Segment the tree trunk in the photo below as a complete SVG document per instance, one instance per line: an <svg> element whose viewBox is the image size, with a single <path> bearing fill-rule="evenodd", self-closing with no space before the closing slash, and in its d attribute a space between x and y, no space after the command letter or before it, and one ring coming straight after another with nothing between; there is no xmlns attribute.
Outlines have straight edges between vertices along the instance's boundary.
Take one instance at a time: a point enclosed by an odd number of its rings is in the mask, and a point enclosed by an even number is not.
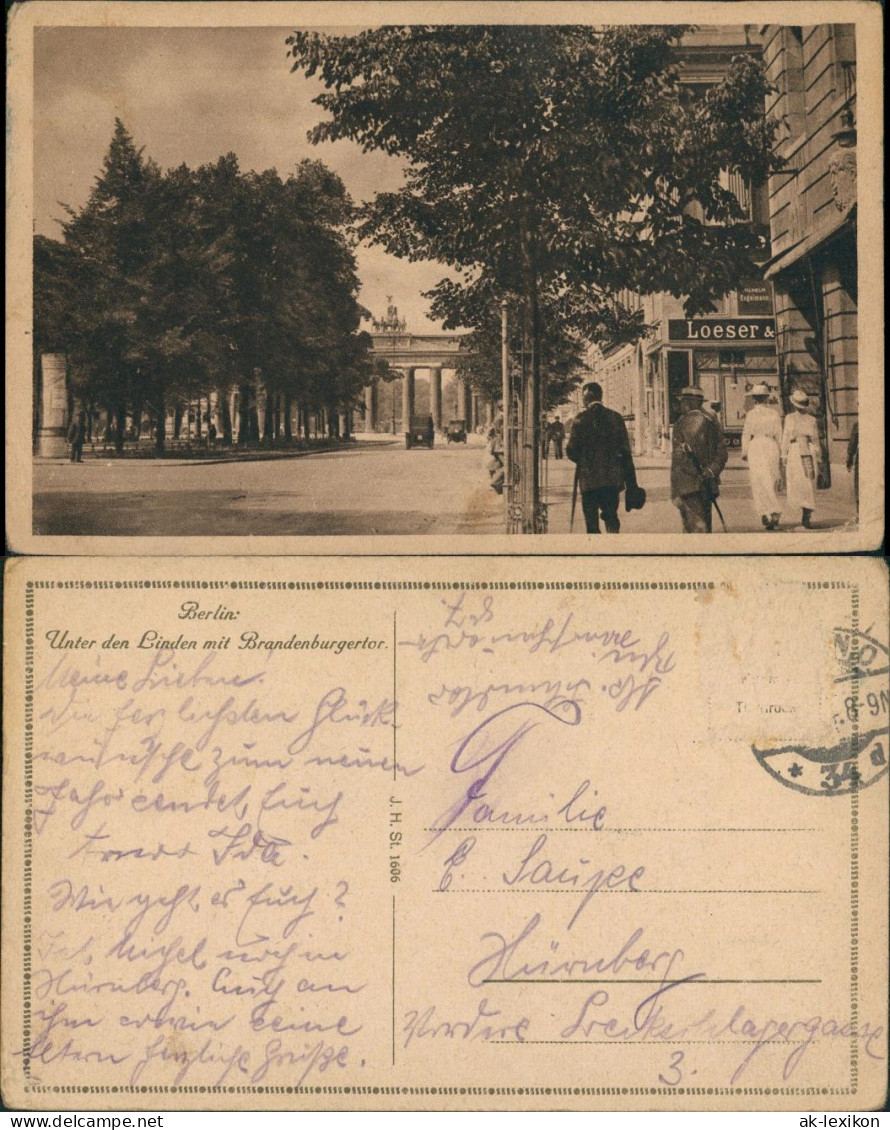
<svg viewBox="0 0 890 1130"><path fill-rule="evenodd" d="M543 533L546 527L542 511L540 488L541 422L540 320L538 298L537 275L533 238L527 226L523 226L520 243L521 260L528 333L527 338L530 357L524 369L522 450L520 454L521 477L520 492L523 508L522 533Z"/></svg>
<svg viewBox="0 0 890 1130"><path fill-rule="evenodd" d="M115 450L119 453L123 451L126 423L126 405L119 402L116 406L115 443Z"/></svg>
<svg viewBox="0 0 890 1130"><path fill-rule="evenodd" d="M292 398L290 394L284 395L284 437L287 442L292 442L292 423L291 419L292 413Z"/></svg>
<svg viewBox="0 0 890 1130"><path fill-rule="evenodd" d="M262 437L264 442L271 442L274 438L274 396L271 394L267 394L264 409L262 425Z"/></svg>
<svg viewBox="0 0 890 1130"><path fill-rule="evenodd" d="M228 445L232 444L233 437L232 430L232 422L229 405L229 401L228 392L224 393L220 390L218 395L220 407L219 412L219 417L224 443Z"/></svg>
<svg viewBox="0 0 890 1130"><path fill-rule="evenodd" d="M164 452L165 446L166 420L166 410L165 399L163 389L159 389L156 393L153 401L153 405L156 422L155 449L158 453Z"/></svg>
<svg viewBox="0 0 890 1130"><path fill-rule="evenodd" d="M239 402L240 406L239 419L239 430L238 439L239 445L248 443L250 439L250 426L252 407L252 402L250 385L246 384L242 384L239 388Z"/></svg>
<svg viewBox="0 0 890 1130"><path fill-rule="evenodd" d="M142 421L144 405L144 396L139 396L134 400L133 421L137 444L142 434Z"/></svg>

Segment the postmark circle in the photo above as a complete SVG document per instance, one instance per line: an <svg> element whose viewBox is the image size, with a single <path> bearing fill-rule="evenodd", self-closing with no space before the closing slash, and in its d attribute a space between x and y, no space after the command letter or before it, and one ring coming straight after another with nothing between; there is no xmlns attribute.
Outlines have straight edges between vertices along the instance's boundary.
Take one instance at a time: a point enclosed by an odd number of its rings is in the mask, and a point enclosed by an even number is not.
<svg viewBox="0 0 890 1130"><path fill-rule="evenodd" d="M833 630L838 673L834 680L834 720L838 741L821 747L797 743L768 748L751 747L758 762L767 773L784 786L809 796L826 797L844 795L870 787L886 776L890 765L890 727L887 720L890 701L886 677L890 669L890 649L870 633L841 627Z"/></svg>

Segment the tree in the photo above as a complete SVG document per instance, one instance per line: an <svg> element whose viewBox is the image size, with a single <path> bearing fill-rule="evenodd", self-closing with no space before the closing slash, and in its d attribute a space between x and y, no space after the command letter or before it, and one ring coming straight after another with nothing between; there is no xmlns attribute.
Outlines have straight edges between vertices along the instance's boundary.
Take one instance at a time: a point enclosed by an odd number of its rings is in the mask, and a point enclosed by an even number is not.
<svg viewBox="0 0 890 1130"><path fill-rule="evenodd" d="M105 405L115 422L115 440L119 450L123 445L127 404L132 401L139 383L138 361L131 353L133 329L139 319L144 299L144 272L154 246L153 209L162 180L159 168L143 158L120 119L116 119L114 134L99 177L84 208L78 213L68 207L69 219L63 226L69 266L67 293L72 388L84 401Z"/></svg>
<svg viewBox="0 0 890 1130"><path fill-rule="evenodd" d="M195 175L184 164L165 173L150 199L151 252L140 265L132 280L138 287L141 297L137 316L130 328L127 358L136 365L139 377L132 404L134 415L140 416L142 403L149 403L156 426L156 448L163 450L167 410L170 405L189 404L214 388L228 388L227 369L230 343L219 321L228 293L227 271L231 260L224 241L212 236L197 188Z"/></svg>
<svg viewBox="0 0 890 1130"><path fill-rule="evenodd" d="M122 447L128 410L139 420L146 404L156 424L156 447L163 450L168 408L176 412L215 391L222 396L223 433L232 439L226 398L233 384L242 388L241 440L277 437L282 414L289 435L293 397L332 407L349 404L368 377L369 338L359 332L358 282L348 228L353 208L341 180L319 161L304 161L284 181L275 170L241 173L233 153L195 171L183 165L164 173L140 151L119 119L102 170L83 209L68 209L63 242L35 239L35 342L66 349L73 390L86 407L105 406L113 419L117 447ZM256 418L260 387L266 403L262 419Z"/></svg>
<svg viewBox="0 0 890 1130"><path fill-rule="evenodd" d="M231 343L229 359L241 391L241 442L272 438L277 432L275 418L280 412L288 429L294 396L314 407L337 405L350 396L353 385L366 379L363 367L370 340L357 332L363 312L357 301L358 284L354 256L344 231L353 209L341 180L320 162L302 161L292 175L283 180L275 170L242 174L233 153L198 171L197 179L209 236L227 250L227 298L218 324ZM257 379L261 380L262 400L257 402Z"/></svg>
<svg viewBox="0 0 890 1130"><path fill-rule="evenodd" d="M433 290L433 310L448 326L481 326L494 295L520 294L532 352L523 396L534 431L526 450L539 450L542 307L558 312L564 324L591 338L634 333L633 316L612 297L624 287L645 294L664 290L685 298L689 314L708 310L751 266L759 245L733 194L721 186L721 173L729 169L757 182L770 171L774 127L762 113L767 86L760 67L747 57L736 60L724 80L700 98L684 98L671 54L685 27L477 26L381 27L346 37L297 31L288 40L296 68L320 79L326 89L315 102L331 116L309 132L311 141L347 139L406 159L404 188L379 195L361 210L359 234L400 256L440 261L461 271L460 282L444 281ZM537 462L531 459L524 469L537 500ZM536 530L536 515L526 515L523 529ZM697 205L704 219L689 214Z"/></svg>

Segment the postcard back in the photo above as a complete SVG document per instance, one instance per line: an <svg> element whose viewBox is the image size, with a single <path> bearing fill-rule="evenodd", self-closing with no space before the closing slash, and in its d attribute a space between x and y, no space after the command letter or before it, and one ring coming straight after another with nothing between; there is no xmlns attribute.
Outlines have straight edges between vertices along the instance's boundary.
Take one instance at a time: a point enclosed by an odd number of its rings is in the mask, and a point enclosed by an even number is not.
<svg viewBox="0 0 890 1130"><path fill-rule="evenodd" d="M209 560L17 561L7 568L4 778L2 1076L6 1103L27 1108L870 1108L882 1103L886 1081L888 659L886 571L873 561L575 561L529 563Z"/></svg>

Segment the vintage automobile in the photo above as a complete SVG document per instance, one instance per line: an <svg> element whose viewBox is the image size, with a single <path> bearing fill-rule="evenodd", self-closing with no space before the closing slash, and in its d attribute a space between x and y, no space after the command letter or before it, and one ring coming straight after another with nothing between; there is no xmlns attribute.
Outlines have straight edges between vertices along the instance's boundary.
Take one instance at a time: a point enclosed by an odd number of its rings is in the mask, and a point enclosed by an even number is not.
<svg viewBox="0 0 890 1130"><path fill-rule="evenodd" d="M405 434L406 448L411 448L417 446L433 447L435 433L431 417L418 416L420 417L411 417L409 430Z"/></svg>
<svg viewBox="0 0 890 1130"><path fill-rule="evenodd" d="M466 421L462 419L454 419L449 421L446 431L446 437L448 442L460 442L467 443L467 438Z"/></svg>

